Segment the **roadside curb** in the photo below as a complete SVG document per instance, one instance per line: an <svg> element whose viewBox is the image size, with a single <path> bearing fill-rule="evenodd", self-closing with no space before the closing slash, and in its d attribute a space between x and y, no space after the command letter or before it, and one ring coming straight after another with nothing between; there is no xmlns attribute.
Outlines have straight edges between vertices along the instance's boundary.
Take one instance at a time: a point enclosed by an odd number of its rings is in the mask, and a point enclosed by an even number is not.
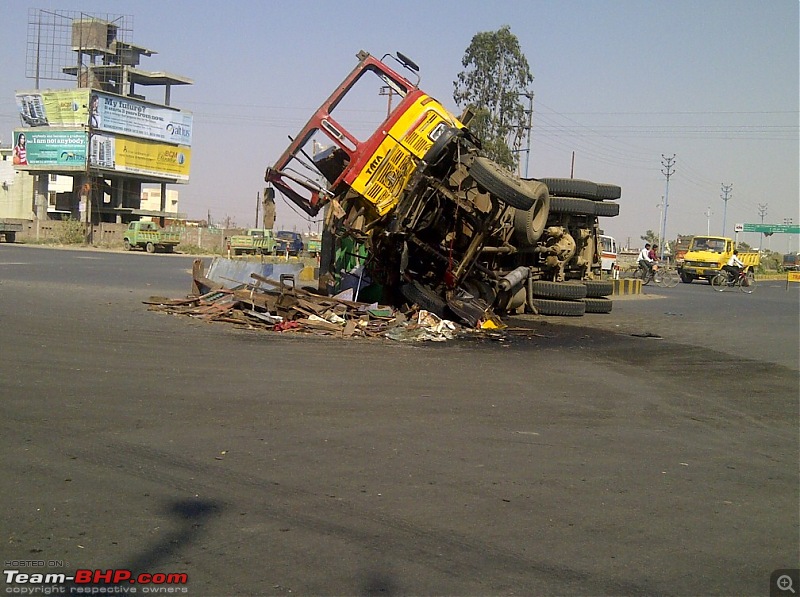
<svg viewBox="0 0 800 597"><path fill-rule="evenodd" d="M642 281L637 279L629 278L613 280L613 290L612 295L628 295L641 294L642 288Z"/></svg>

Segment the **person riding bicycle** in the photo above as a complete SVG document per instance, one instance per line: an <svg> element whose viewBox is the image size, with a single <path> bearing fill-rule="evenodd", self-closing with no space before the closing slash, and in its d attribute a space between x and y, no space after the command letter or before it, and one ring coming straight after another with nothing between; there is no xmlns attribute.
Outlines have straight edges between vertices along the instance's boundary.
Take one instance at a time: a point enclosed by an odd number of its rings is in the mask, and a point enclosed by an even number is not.
<svg viewBox="0 0 800 597"><path fill-rule="evenodd" d="M640 252L638 256L638 263L640 267L647 273L652 274L653 268L655 261L650 255L651 251L651 247L650 243L645 243L644 248Z"/></svg>
<svg viewBox="0 0 800 597"><path fill-rule="evenodd" d="M722 269L727 273L729 281L732 281L737 279L741 273L742 269L745 265L738 257L738 250L735 249L732 255L725 266Z"/></svg>

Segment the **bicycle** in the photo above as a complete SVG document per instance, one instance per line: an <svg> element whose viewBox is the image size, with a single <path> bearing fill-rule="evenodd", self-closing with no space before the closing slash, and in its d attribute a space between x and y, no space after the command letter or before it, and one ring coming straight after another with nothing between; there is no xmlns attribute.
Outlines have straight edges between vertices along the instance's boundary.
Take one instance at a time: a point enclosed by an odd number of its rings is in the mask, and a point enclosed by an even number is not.
<svg viewBox="0 0 800 597"><path fill-rule="evenodd" d="M739 274L734 278L727 270L723 270L711 279L711 286L716 290L721 292L728 288L733 288L738 286L741 291L750 294L754 291L757 285L753 272L749 270L741 270Z"/></svg>
<svg viewBox="0 0 800 597"><path fill-rule="evenodd" d="M659 279L654 280L658 286L668 288L673 288L679 284L680 277L676 269L668 266L659 267Z"/></svg>
<svg viewBox="0 0 800 597"><path fill-rule="evenodd" d="M642 281L642 285L646 286L652 281L657 284L661 281L657 267L649 268L645 266L639 265L632 275L633 279L638 279Z"/></svg>
<svg viewBox="0 0 800 597"><path fill-rule="evenodd" d="M656 265L651 269L640 265L634 272L633 279L641 279L644 287L652 281L656 286L670 288L675 287L679 281L679 276L676 270L668 267L661 267Z"/></svg>

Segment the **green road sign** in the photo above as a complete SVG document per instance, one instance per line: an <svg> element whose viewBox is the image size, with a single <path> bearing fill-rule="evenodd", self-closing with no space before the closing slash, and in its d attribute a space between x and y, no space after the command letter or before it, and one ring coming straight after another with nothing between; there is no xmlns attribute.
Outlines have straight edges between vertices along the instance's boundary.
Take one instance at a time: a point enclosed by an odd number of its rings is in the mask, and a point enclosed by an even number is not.
<svg viewBox="0 0 800 597"><path fill-rule="evenodd" d="M756 232L768 234L781 233L796 234L800 234L800 225L761 224L745 223L743 225L743 232Z"/></svg>

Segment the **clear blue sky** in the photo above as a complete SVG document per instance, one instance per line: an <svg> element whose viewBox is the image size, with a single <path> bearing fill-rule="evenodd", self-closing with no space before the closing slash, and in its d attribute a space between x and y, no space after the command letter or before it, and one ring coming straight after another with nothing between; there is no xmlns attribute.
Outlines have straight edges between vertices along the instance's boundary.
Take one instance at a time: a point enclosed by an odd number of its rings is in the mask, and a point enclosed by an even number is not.
<svg viewBox="0 0 800 597"><path fill-rule="evenodd" d="M195 85L173 90L172 104L194 112L193 160L190 185L179 185L181 210L195 218L232 216L240 225L254 225L256 194L263 189L264 169L275 160L315 108L354 65L360 48L377 55L399 50L421 65L422 88L458 113L451 96L462 57L474 34L510 25L534 73L535 114L529 173L537 177L568 177L575 152L575 177L619 184L623 189L620 216L603 220L607 232L636 246L646 229L657 230L665 182L661 155L676 155L675 174L670 180L667 235L722 232L723 207L721 183L734 185L727 209L728 234L736 222L760 222L759 205L767 204L766 223L800 222L798 128L800 29L797 0L551 1L498 2L414 0L392 3L343 0L310 2L171 0L62 0L58 2L3 2L5 60L0 63L0 139L8 146L13 128L18 125L13 92L35 86L25 75L25 49L30 8L130 16L133 27L131 42L160 52L140 64L143 69L167 71L194 79ZM278 225L305 230L310 225L279 200ZM771 248L784 251L789 239L774 235ZM41 88L61 88L69 83L44 81ZM758 234L742 238L757 246Z"/></svg>

